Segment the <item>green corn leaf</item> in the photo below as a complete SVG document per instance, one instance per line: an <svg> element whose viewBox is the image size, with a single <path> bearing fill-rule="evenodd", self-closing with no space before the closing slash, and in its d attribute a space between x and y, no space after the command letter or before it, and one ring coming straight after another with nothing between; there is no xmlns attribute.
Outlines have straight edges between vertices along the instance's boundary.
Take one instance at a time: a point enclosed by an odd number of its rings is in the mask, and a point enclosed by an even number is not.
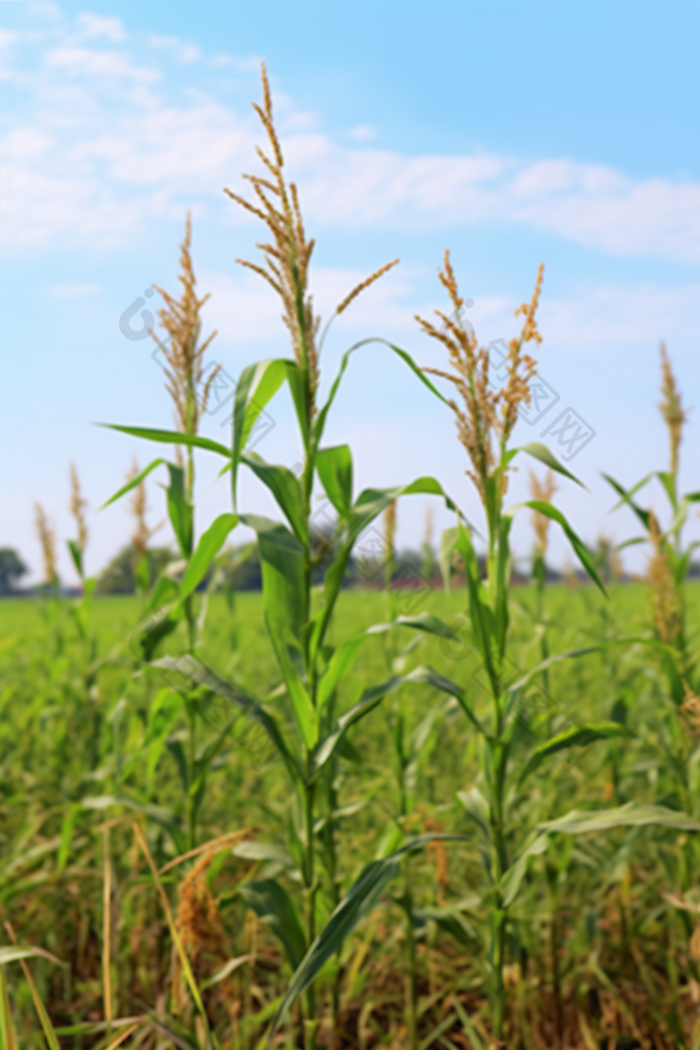
<svg viewBox="0 0 700 1050"><path fill-rule="evenodd" d="M537 511L560 525L586 572L602 593L607 598L607 592L599 576L590 553L586 547L571 527L562 512L546 501L532 500L522 504Z"/></svg>
<svg viewBox="0 0 700 1050"><path fill-rule="evenodd" d="M447 403L446 399L432 383L421 369L407 352L382 338L372 337L358 342L348 349L342 357L340 367L332 386L327 400L321 409L314 425L313 434L314 441L317 448L322 437L328 413L336 396L351 355L360 348L368 345L377 343L387 346L405 362L424 386L432 392L442 403Z"/></svg>
<svg viewBox="0 0 700 1050"><path fill-rule="evenodd" d="M613 548L616 553L630 546L633 546L649 542L648 537L645 536L641 537L634 537L620 543Z"/></svg>
<svg viewBox="0 0 700 1050"><path fill-rule="evenodd" d="M572 727L538 746L528 760L520 776L520 783L531 773L535 770L551 755L570 748L587 746L597 741L617 737L623 737L629 735L625 727L615 722L601 722Z"/></svg>
<svg viewBox="0 0 700 1050"><path fill-rule="evenodd" d="M297 476L286 466L267 464L256 452L241 455L241 462L246 464L271 491L278 505L284 514L298 539L304 546L308 546L308 528L301 485Z"/></svg>
<svg viewBox="0 0 700 1050"><path fill-rule="evenodd" d="M595 811L572 811L559 819L540 824L538 833L532 836L528 845L502 879L501 888L505 908L512 903L519 891L531 858L544 852L548 845L550 835L555 833L579 835L625 827L637 827L658 826L680 831L700 831L700 822L680 811L653 804L638 804L630 802L621 807Z"/></svg>
<svg viewBox="0 0 700 1050"><path fill-rule="evenodd" d="M309 948L304 958L294 974L275 1018L273 1031L277 1028L291 1005L315 979L329 958L339 951L345 939L358 923L376 904L383 890L399 872L401 859L436 839L464 841L464 836L440 834L429 834L413 839L396 852L382 859L373 861L365 867L361 874L332 914L324 928Z"/></svg>
<svg viewBox="0 0 700 1050"><path fill-rule="evenodd" d="M430 685L444 693L455 698L470 721L481 734L488 737L489 735L480 720L475 713L464 689L429 667L418 667L406 675L403 680L407 684L425 684Z"/></svg>
<svg viewBox="0 0 700 1050"><path fill-rule="evenodd" d="M304 668L304 632L308 617L304 550L298 539L283 525L258 516L247 515L240 518L242 522L255 530L257 534L262 565L263 593L266 621L277 659L289 692L298 728L306 747L311 750L318 741L319 724L317 711L314 707L303 680Z"/></svg>
<svg viewBox="0 0 700 1050"><path fill-rule="evenodd" d="M231 479L234 509L236 508L237 482L237 473L241 458L254 426L263 410L282 385L286 378L299 369L294 362L286 359L269 359L257 363L244 369L237 384L234 401L233 430L231 460L232 458L232 475Z"/></svg>
<svg viewBox="0 0 700 1050"><path fill-rule="evenodd" d="M239 520L237 515L226 513L216 518L210 527L203 533L189 562L179 587L179 597L182 602L194 591L205 575L229 534L237 525Z"/></svg>
<svg viewBox="0 0 700 1050"><path fill-rule="evenodd" d="M296 782L302 778L301 769L288 748L275 719L264 710L259 701L237 684L223 680L194 657L188 655L186 658L167 656L153 662L151 666L179 673L190 680L195 685L202 685L244 712L264 729L274 747L283 759L292 779Z"/></svg>
<svg viewBox="0 0 700 1050"><path fill-rule="evenodd" d="M691 565L693 552L700 546L700 541L693 541L686 549L681 557L677 561L674 570L674 577L676 585L680 587L683 583Z"/></svg>
<svg viewBox="0 0 700 1050"><path fill-rule="evenodd" d="M341 679L346 677L352 669L358 652L367 638L367 632L338 647L331 659L325 672L318 685L317 692L317 703L320 710L326 704Z"/></svg>
<svg viewBox="0 0 700 1050"><path fill-rule="evenodd" d="M490 843L491 838L490 811L488 802L478 787L475 786L468 790L457 792L457 798L467 813L479 828L485 840Z"/></svg>
<svg viewBox="0 0 700 1050"><path fill-rule="evenodd" d="M482 1036L477 1029L474 1023L457 997L455 996L452 1001L463 1028L471 1044L472 1050L488 1050L489 1043Z"/></svg>
<svg viewBox="0 0 700 1050"><path fill-rule="evenodd" d="M262 861L276 864L286 869L293 868L294 862L291 856L277 845L252 840L240 842L233 847L232 854L237 857L250 861Z"/></svg>
<svg viewBox="0 0 700 1050"><path fill-rule="evenodd" d="M538 442L534 442L510 450L510 454L515 453L524 452L541 462L554 471L570 479L586 490L586 486L575 476L567 470L544 444ZM509 454L509 460L514 457Z"/></svg>
<svg viewBox="0 0 700 1050"><path fill-rule="evenodd" d="M453 640L459 640L459 636L446 624L438 617L428 612L424 612L415 616L400 616L390 622L374 625L367 629L366 634L370 635L384 633L396 627L406 627Z"/></svg>
<svg viewBox="0 0 700 1050"><path fill-rule="evenodd" d="M330 618L342 585L344 574L355 543L363 530L393 502L403 495L418 494L428 494L441 496L449 510L457 511L457 507L434 478L423 477L405 486L388 490L367 489L363 491L353 505L347 518L345 538L334 560L326 571L324 583L324 605L314 618L310 643L310 661L313 661L323 641Z"/></svg>
<svg viewBox="0 0 700 1050"><path fill-rule="evenodd" d="M347 712L339 718L335 730L328 735L318 749L315 759L315 777L320 773L347 731L350 727L360 721L380 704L384 697L402 685L404 681L400 676L395 676L379 685L364 691L359 701Z"/></svg>
<svg viewBox="0 0 700 1050"><path fill-rule="evenodd" d="M343 520L348 516L352 502L353 476L353 468L351 452L348 444L321 449L317 452L315 463L318 474L327 496Z"/></svg>
<svg viewBox="0 0 700 1050"><path fill-rule="evenodd" d="M646 530L649 531L650 527L650 517L649 512L642 509L632 500L631 496L644 486L655 474L650 474L630 490L628 491L619 483L609 475L603 472L602 476L618 494L622 498L618 504L613 508L613 511L626 504L632 509Z"/></svg>
<svg viewBox="0 0 700 1050"><path fill-rule="evenodd" d="M603 652L618 646L638 644L649 646L670 657L677 658L677 653L673 648L656 639L642 636L629 636L575 650L569 650L549 657L532 668L507 688L506 692L511 695L524 688L538 675L555 664L571 659L577 659L591 654Z"/></svg>
<svg viewBox="0 0 700 1050"><path fill-rule="evenodd" d="M447 933L464 947L473 950L476 945L481 945L481 938L474 927L457 907L429 907L413 908L412 915L414 920L422 925L432 921L443 931Z"/></svg>
<svg viewBox="0 0 700 1050"><path fill-rule="evenodd" d="M129 643L131 652L136 658L147 662L151 661L156 650L161 641L175 631L182 619L183 611L179 603L177 606L171 607L167 605L149 614L131 635Z"/></svg>
<svg viewBox="0 0 700 1050"><path fill-rule="evenodd" d="M670 503L673 509L677 509L677 501L676 497L674 476L669 472L657 472L657 476L668 497Z"/></svg>
<svg viewBox="0 0 700 1050"><path fill-rule="evenodd" d="M187 560L192 552L193 540L193 508L186 496L185 472L182 467L169 463L167 465L170 478L170 483L167 489L167 501L168 515L182 554Z"/></svg>
<svg viewBox="0 0 700 1050"><path fill-rule="evenodd" d="M575 835L584 834L621 827L654 826L667 827L675 830L700 831L700 821L680 811L653 804L639 804L631 802L623 806L606 810L592 811L573 811L561 818L540 824L540 829L549 833L559 833Z"/></svg>
<svg viewBox="0 0 700 1050"><path fill-rule="evenodd" d="M447 694L456 698L470 720L480 732L486 735L483 727L473 710L463 689L428 667L419 667L404 675L395 675L381 684L365 691L358 702L345 714L339 718L335 728L324 740L317 751L315 763L316 777L342 740L348 729L367 715L388 695L404 685L417 684L425 684L430 685Z"/></svg>
<svg viewBox="0 0 700 1050"><path fill-rule="evenodd" d="M242 887L239 891L246 903L271 930L280 941L293 970L299 966L307 950L306 941L297 911L286 890L273 878L253 881Z"/></svg>
<svg viewBox="0 0 700 1050"><path fill-rule="evenodd" d="M108 424L98 424L98 425L133 436L153 441L159 443L181 445L215 452L229 459L231 454L228 448L220 443L202 436L160 429L127 426Z"/></svg>
<svg viewBox="0 0 700 1050"><path fill-rule="evenodd" d="M70 540L66 542L75 567L82 580L83 574L82 553L76 541Z"/></svg>
<svg viewBox="0 0 700 1050"><path fill-rule="evenodd" d="M366 489L361 493L353 506L350 521L350 530L356 538L378 516L393 502L402 496L416 494L436 495L442 498L448 509L456 512L459 508L444 491L440 483L434 477L424 476L407 485L385 490Z"/></svg>
<svg viewBox="0 0 700 1050"><path fill-rule="evenodd" d="M145 468L132 478L104 503L100 509L102 510L119 499L139 485L151 472L159 466L167 462L161 458L158 458L153 461Z"/></svg>
<svg viewBox="0 0 700 1050"><path fill-rule="evenodd" d="M531 859L535 856L540 855L546 851L548 844L548 838L546 834L536 834L531 836L530 843L504 875L501 881L502 906L507 907L516 899L527 871Z"/></svg>
<svg viewBox="0 0 700 1050"><path fill-rule="evenodd" d="M399 865L394 855L388 858L370 863L335 910L323 930L310 947L293 976L275 1019L273 1030L277 1028L287 1010L300 994L311 984L325 964L341 947L345 939L365 914L374 906L385 887L399 873Z"/></svg>

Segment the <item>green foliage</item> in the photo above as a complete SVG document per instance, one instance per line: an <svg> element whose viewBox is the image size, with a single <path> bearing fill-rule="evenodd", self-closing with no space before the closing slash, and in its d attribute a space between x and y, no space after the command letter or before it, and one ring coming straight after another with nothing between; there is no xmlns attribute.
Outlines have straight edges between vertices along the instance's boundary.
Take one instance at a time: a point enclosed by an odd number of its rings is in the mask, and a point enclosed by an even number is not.
<svg viewBox="0 0 700 1050"><path fill-rule="evenodd" d="M10 548L0 548L0 595L8 595L15 591L17 582L28 572L28 569L16 551Z"/></svg>
<svg viewBox="0 0 700 1050"><path fill-rule="evenodd" d="M127 544L119 551L98 576L96 584L96 593L100 595L121 594L134 594L137 588L136 574L139 570L140 559L132 544ZM167 565L173 560L174 556L170 549L165 547L157 547L149 549L146 560L146 565L148 569L148 581L156 579Z"/></svg>

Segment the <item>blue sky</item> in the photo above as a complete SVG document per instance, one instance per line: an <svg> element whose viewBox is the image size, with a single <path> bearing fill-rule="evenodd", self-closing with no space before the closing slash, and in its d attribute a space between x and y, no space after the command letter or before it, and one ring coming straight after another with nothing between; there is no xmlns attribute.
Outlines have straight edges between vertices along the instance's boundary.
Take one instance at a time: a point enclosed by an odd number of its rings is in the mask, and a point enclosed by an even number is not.
<svg viewBox="0 0 700 1050"><path fill-rule="evenodd" d="M604 468L628 483L666 462L665 434L658 413L658 341L665 337L688 405L700 404L698 357L700 297L700 149L698 142L700 8L695 4L600 4L356 4L230 5L0 3L0 301L4 325L0 411L3 499L0 509L0 544L17 546L34 570L40 565L31 504L41 499L62 541L72 535L67 509L69 463L76 461L91 507L88 567L95 571L129 535L129 515L119 505L97 515L97 506L118 486L135 453L144 464L151 449L91 425L98 420L168 426L171 411L148 342L128 342L119 331L119 316L151 282L173 288L186 210L194 215L194 258L201 290L213 292L206 320L219 331L211 353L233 377L250 361L288 352L276 302L234 259L253 255L260 231L221 192L223 186L241 187L240 172L256 168L254 145L261 139L249 103L259 97L259 61L266 60L290 174L298 181L308 227L317 239L313 284L325 316L357 279L398 255L403 263L362 298L335 329L324 363L327 384L345 345L364 335L383 335L408 348L423 364L440 365L440 353L418 331L411 317L443 305L435 271L449 246L463 293L475 302L468 314L483 342L515 334L514 308L530 295L540 260L546 264L541 313L541 375L560 397L541 427L518 424L520 440L537 440L547 421L572 408L596 435L569 464L591 491L562 487L556 499L590 543L602 530L621 539L635 531L627 514L606 517L611 501L598 473ZM357 484L396 484L434 473L475 518L479 513L450 417L386 351L371 347L351 367L327 438L354 448ZM290 466L299 455L288 407L281 397L270 408L277 424L257 451ZM228 505L228 488L205 457L200 467L200 528ZM420 541L426 502L399 505L400 543ZM699 488L692 458L697 420L691 416L685 441L684 483ZM246 480L241 497L248 510L269 510L264 493ZM162 495L155 484L149 489L154 521L162 516ZM526 553L532 537L523 517L515 546ZM220 438L226 432L217 417L206 420L205 431ZM525 496L526 469L514 479L513 498ZM565 559L564 544L555 541L554 560Z"/></svg>

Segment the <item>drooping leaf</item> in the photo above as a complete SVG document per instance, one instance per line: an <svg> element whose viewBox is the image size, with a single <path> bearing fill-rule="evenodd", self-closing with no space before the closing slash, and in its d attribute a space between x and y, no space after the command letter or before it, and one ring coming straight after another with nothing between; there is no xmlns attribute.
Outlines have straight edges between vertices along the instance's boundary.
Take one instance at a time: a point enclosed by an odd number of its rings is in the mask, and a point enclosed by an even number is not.
<svg viewBox="0 0 700 1050"><path fill-rule="evenodd" d="M338 719L336 727L323 741L319 748L315 758L315 768L316 776L320 773L340 741L349 728L361 720L382 702L385 696L403 684L402 677L395 676L385 682L372 688L365 690L360 699L351 709Z"/></svg>
<svg viewBox="0 0 700 1050"><path fill-rule="evenodd" d="M560 525L586 572L606 598L607 592L600 578L590 553L586 547L571 527L562 512L546 501L532 500L521 505L532 508Z"/></svg>
<svg viewBox="0 0 700 1050"><path fill-rule="evenodd" d="M0 967L13 962L34 958L40 958L45 959L62 966L68 965L45 949L35 946L11 945L0 946Z"/></svg>
<svg viewBox="0 0 700 1050"><path fill-rule="evenodd" d="M404 675L395 675L379 685L365 690L358 702L339 719L334 729L323 741L316 754L315 766L316 776L342 741L348 729L370 713L388 695L405 685L426 684L434 687L446 694L455 697L470 720L481 733L486 733L468 700L464 690L429 667L419 667Z"/></svg>
<svg viewBox="0 0 700 1050"><path fill-rule="evenodd" d="M675 830L700 831L700 821L680 811L653 804L640 804L631 802L619 807L606 810L588 811L574 810L558 819L540 824L540 829L549 833L558 833L576 835L589 833L621 827L650 826L666 827Z"/></svg>
<svg viewBox="0 0 700 1050"><path fill-rule="evenodd" d="M181 445L200 448L206 450L215 452L229 459L231 454L227 447L211 439L202 436L160 429L127 426L108 424L98 424L98 425L134 436L159 443ZM111 499L119 498L116 496Z"/></svg>
<svg viewBox="0 0 700 1050"><path fill-rule="evenodd" d="M624 503L630 506L647 531L650 529L650 517L649 512L639 507L631 498L633 494L644 486L654 475L650 474L640 482L629 492L619 483L609 475L603 472L602 477L606 480L622 499L613 509L613 511Z"/></svg>
<svg viewBox="0 0 700 1050"><path fill-rule="evenodd" d="M305 955L307 946L301 923L295 906L285 889L276 880L268 878L249 882L238 891L250 908L254 910L259 919L266 924L282 943L288 959L293 969L297 968Z"/></svg>
<svg viewBox="0 0 700 1050"><path fill-rule="evenodd" d="M358 497L351 509L347 519L345 537L334 559L325 574L324 587L324 604L314 618L309 649L312 663L322 643L330 618L343 582L344 573L356 542L362 532L394 501L404 495L417 494L428 494L441 496L448 509L457 511L457 507L434 478L423 477L405 486L387 490L365 489Z"/></svg>
<svg viewBox="0 0 700 1050"><path fill-rule="evenodd" d="M292 777L296 781L301 778L301 770L296 760L289 751L275 719L264 710L259 701L237 684L223 680L210 669L189 654L186 658L167 656L153 662L152 666L178 673L188 678L194 685L203 686L222 697L235 707L240 709L265 730L272 744L282 757Z"/></svg>
<svg viewBox="0 0 700 1050"><path fill-rule="evenodd" d="M292 1003L311 984L330 957L340 950L345 939L358 923L374 906L385 887L399 872L401 859L436 839L447 840L464 840L463 836L439 834L429 834L413 839L395 853L367 865L330 917L326 925L309 948L300 965L295 972L275 1018L273 1031L277 1028Z"/></svg>
<svg viewBox="0 0 700 1050"><path fill-rule="evenodd" d="M428 389L443 403L447 403L445 398L407 352L382 338L371 337L358 342L348 349L342 357L340 367L332 386L326 402L319 412L314 425L313 435L316 446L320 444L328 414L336 396L342 379L352 354L357 350L365 346L377 343L387 346L405 362L423 385Z"/></svg>
<svg viewBox="0 0 700 1050"><path fill-rule="evenodd" d="M441 907L427 907L415 908L412 913L414 920L421 925L429 921L433 922L443 931L447 933L464 947L473 950L476 945L480 945L481 939L475 928L457 907L445 906Z"/></svg>
<svg viewBox="0 0 700 1050"><path fill-rule="evenodd" d="M425 611L415 616L400 616L390 622L374 625L367 629L366 633L370 635L384 633L396 627L404 627L409 628L452 640L459 640L459 636L437 616Z"/></svg>
<svg viewBox="0 0 700 1050"><path fill-rule="evenodd" d="M583 488L586 489L584 484L563 466L546 445L538 442L533 442L509 451L516 453L524 452L546 465L552 470L570 479Z"/></svg>
<svg viewBox="0 0 700 1050"><path fill-rule="evenodd" d="M544 760L551 755L570 748L587 746L599 740L629 735L625 727L614 721L574 726L560 733L537 747L528 760L520 776L520 782L541 765Z"/></svg>
<svg viewBox="0 0 700 1050"><path fill-rule="evenodd" d="M193 592L204 577L229 534L236 526L239 520L237 515L226 513L218 516L215 520L202 535L190 560L179 587L179 597L182 602Z"/></svg>

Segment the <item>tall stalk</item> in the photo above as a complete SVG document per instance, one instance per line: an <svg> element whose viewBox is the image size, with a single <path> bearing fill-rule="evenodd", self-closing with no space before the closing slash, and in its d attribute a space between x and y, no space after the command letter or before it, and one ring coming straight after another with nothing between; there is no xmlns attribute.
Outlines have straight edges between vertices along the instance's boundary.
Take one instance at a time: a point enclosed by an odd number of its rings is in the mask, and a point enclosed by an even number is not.
<svg viewBox="0 0 700 1050"><path fill-rule="evenodd" d="M191 221L188 213L184 238L180 248L180 296L175 296L154 284L165 304L158 312L158 319L167 336L162 340L151 333L162 357L161 364L165 373L165 386L173 404L176 432L135 427L115 426L117 430L175 446L176 463L156 459L140 472L135 463L126 485L107 502L105 506L132 491L132 508L137 524L132 539L136 553L135 576L147 617L138 633L137 655L150 662L160 641L175 630L183 619L187 636L183 659L187 670L198 653L200 625L204 616L198 616L195 599L195 590L211 564L210 558L202 572L193 561L195 553L195 448L215 445L199 437L199 425L221 366L217 364L207 372L204 362L205 353L216 335L215 330L203 340L201 311L209 296L198 298L191 252ZM168 469L167 508L183 564L183 578L180 586L168 573L152 582L147 555L148 542L153 532L146 523L145 489L144 482L147 475L162 464ZM197 731L199 716L195 687L180 686L187 726L187 744L183 756L187 841L190 848L196 845L198 813L202 803L204 778L220 744L200 748Z"/></svg>
<svg viewBox="0 0 700 1050"><path fill-rule="evenodd" d="M513 458L520 449L508 447L520 406L530 401L530 383L537 363L523 351L528 344L542 341L535 322L544 268L540 267L533 298L515 312L525 319L519 336L509 343L504 386L496 388L489 377L489 350L479 347L473 329L461 325L462 303L448 253L439 277L450 298L453 311L451 318L438 311L441 328L417 317L423 330L447 348L451 370L425 369L453 384L462 402L448 401L456 417L459 440L471 461L467 473L480 495L486 522L486 577L483 581L469 530L459 524L442 548L455 547L465 560L472 626L490 701L484 721L464 696L461 702L470 720L482 735L482 775L487 791L484 799L477 787L466 796L467 809L484 820L477 810L486 810L489 842L489 988L493 1036L503 1038L506 1003L503 973L506 962L506 943L510 898L508 881L513 865L514 828L509 823L509 763L512 757L518 695L508 683L509 589L511 566L509 535L515 508L503 508ZM588 553L559 512L545 498L527 503L541 518L561 524L590 575L600 584ZM529 445L522 449L560 473L572 477L543 445ZM542 654L545 665L549 653Z"/></svg>

